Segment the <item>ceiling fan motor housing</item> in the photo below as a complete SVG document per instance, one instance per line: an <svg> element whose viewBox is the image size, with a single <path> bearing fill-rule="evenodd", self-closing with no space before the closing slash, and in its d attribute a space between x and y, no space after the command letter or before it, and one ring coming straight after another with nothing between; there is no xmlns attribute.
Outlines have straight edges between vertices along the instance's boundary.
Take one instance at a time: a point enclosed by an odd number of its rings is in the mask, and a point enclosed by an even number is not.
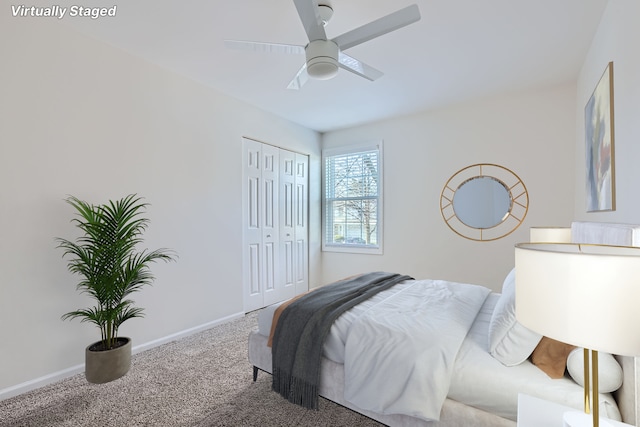
<svg viewBox="0 0 640 427"><path fill-rule="evenodd" d="M328 2L325 1L324 3L318 4L318 12L320 16L323 26L326 26L327 24L330 20L333 15L333 10L331 6Z"/></svg>
<svg viewBox="0 0 640 427"><path fill-rule="evenodd" d="M307 62L307 72L309 76L316 79L325 80L333 78L338 72L339 67L338 62L339 48L335 42L328 40L314 40L308 44L305 51Z"/></svg>

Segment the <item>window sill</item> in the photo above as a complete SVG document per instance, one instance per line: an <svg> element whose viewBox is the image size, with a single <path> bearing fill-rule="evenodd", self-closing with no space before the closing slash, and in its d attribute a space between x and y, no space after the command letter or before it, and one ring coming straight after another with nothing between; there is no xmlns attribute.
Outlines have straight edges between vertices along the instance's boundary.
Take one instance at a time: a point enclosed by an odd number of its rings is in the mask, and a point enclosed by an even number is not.
<svg viewBox="0 0 640 427"><path fill-rule="evenodd" d="M323 252L349 253L360 254L381 255L383 252L382 247L378 246L373 247L371 246L349 245L339 245L323 244L322 249Z"/></svg>

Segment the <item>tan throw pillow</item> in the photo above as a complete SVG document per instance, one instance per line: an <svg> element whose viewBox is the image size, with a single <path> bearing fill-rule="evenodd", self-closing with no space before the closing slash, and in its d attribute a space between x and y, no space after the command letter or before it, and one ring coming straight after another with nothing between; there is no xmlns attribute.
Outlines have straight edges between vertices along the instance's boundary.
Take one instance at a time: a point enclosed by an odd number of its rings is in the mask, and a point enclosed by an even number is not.
<svg viewBox="0 0 640 427"><path fill-rule="evenodd" d="M563 377L566 369L568 355L576 347L547 337L543 337L531 355L531 362L547 374L550 378L557 379Z"/></svg>

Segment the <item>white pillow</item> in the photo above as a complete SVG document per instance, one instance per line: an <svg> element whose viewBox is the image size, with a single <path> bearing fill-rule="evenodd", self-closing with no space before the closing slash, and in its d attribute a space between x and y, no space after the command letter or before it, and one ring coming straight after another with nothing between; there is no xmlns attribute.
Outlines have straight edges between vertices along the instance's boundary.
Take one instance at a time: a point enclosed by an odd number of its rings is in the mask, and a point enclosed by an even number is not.
<svg viewBox="0 0 640 427"><path fill-rule="evenodd" d="M531 354L542 338L540 334L534 332L517 322L515 312L515 267L507 276L504 281L500 298L496 304L490 321L488 334L490 354L506 366L515 366L525 361Z"/></svg>
<svg viewBox="0 0 640 427"><path fill-rule="evenodd" d="M622 368L616 359L610 353L598 352L598 388L600 393L605 393L612 392L620 388L623 382L623 372ZM569 374L574 381L581 386L584 386L584 357L583 348L575 348L569 355L567 361L567 369Z"/></svg>

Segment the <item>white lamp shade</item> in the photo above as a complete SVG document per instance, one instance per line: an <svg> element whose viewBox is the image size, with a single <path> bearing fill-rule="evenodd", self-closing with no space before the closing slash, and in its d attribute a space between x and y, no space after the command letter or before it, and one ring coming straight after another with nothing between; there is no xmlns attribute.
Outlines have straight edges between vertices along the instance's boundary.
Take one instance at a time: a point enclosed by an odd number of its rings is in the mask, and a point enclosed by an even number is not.
<svg viewBox="0 0 640 427"><path fill-rule="evenodd" d="M530 227L530 242L535 243L571 243L571 227Z"/></svg>
<svg viewBox="0 0 640 427"><path fill-rule="evenodd" d="M640 248L597 245L525 243L516 245L515 254L516 286L516 316L519 322L534 331L548 337L584 348L622 355L633 356L640 355L640 256Z"/></svg>

